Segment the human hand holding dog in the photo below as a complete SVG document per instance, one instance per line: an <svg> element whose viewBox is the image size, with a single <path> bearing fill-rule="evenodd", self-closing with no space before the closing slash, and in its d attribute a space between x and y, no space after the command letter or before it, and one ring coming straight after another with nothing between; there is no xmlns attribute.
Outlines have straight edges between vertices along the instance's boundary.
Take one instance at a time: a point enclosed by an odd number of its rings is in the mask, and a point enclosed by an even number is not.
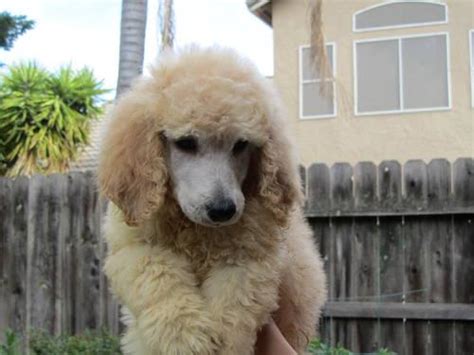
<svg viewBox="0 0 474 355"><path fill-rule="evenodd" d="M257 338L257 342L255 348L255 355L297 355L296 351L289 345L287 341L282 334L273 320L272 318L269 323L264 326L259 332Z"/></svg>

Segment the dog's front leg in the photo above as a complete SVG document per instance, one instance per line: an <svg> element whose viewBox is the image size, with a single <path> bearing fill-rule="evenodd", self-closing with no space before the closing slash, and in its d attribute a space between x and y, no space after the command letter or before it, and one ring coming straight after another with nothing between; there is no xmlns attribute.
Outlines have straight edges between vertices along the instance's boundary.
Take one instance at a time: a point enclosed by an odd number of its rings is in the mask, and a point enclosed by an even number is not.
<svg viewBox="0 0 474 355"><path fill-rule="evenodd" d="M168 355L201 354L215 354L220 347L217 322L213 320L203 297L197 285L197 281L186 260L168 250L155 246L139 243L133 243L111 252L106 260L105 271L110 281L113 290L130 312L134 319L125 339L129 343L124 345L124 350L130 354L164 354Z"/></svg>
<svg viewBox="0 0 474 355"><path fill-rule="evenodd" d="M268 322L271 312L277 309L279 278L279 270L276 261L269 258L262 262L252 261L242 265L220 265L212 269L208 277L202 286L203 294L207 298L210 311L214 319L218 321L222 337L222 345L219 354L234 355L240 355L253 354L257 331Z"/></svg>

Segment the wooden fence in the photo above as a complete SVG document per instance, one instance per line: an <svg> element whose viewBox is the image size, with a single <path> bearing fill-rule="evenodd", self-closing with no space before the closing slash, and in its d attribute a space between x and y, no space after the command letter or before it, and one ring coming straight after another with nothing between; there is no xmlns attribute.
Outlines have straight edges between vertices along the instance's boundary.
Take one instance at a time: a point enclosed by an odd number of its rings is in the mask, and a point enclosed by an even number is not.
<svg viewBox="0 0 474 355"><path fill-rule="evenodd" d="M323 164L315 164L302 171L307 195L306 213L322 252L329 281L329 301L324 311L321 336L332 344L341 344L357 352L370 352L379 347L387 347L401 354L472 354L474 350L474 159L460 159L452 165L444 160L435 160L427 165L420 161L410 161L403 166L393 161L386 161L377 166L371 163L359 163L355 167L342 163L329 168ZM8 326L26 335L33 329L43 329L53 333L78 333L85 329L105 327L115 333L119 332L118 305L108 292L107 283L101 271L105 247L100 235L104 204L98 197L93 175L89 173L73 173L68 175L37 176L13 180L0 178L0 333Z"/></svg>
<svg viewBox="0 0 474 355"><path fill-rule="evenodd" d="M336 164L329 168L322 164L312 164L305 173L307 200L306 212L320 246L329 282L329 302L325 309L322 330L322 337L333 344L339 343L356 352L371 352L380 347L386 347L401 354L474 354L474 161L470 159L459 159L452 165L445 160L434 160L427 165L421 161L409 161L403 167L395 161L386 161L377 166L371 163L359 163L353 168L348 164Z"/></svg>
<svg viewBox="0 0 474 355"><path fill-rule="evenodd" d="M86 329L108 328L114 333L118 333L118 306L108 291L107 281L102 273L102 263L105 253L105 245L101 237L101 218L103 214L103 204L98 197L94 176L90 173L74 173L67 175L35 176L30 179L23 177L13 180L0 178L0 333L9 327L27 336L31 330L43 329L53 334L70 333L79 333Z"/></svg>

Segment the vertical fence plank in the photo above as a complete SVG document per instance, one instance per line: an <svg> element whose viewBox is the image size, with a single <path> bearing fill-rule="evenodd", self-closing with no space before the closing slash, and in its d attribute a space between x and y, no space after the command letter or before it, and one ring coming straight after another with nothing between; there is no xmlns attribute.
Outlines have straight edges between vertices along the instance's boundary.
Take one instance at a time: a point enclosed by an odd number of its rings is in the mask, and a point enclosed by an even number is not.
<svg viewBox="0 0 474 355"><path fill-rule="evenodd" d="M326 275L328 285L330 285L334 276L331 272L330 267L335 265L331 262L330 255L330 245L331 239L330 222L329 218L309 218L309 223L313 232L313 237L320 253L322 258L324 267L324 271ZM330 322L322 320L323 321L320 327L320 337L325 340L329 341L331 339L330 326ZM332 297L330 293L328 297Z"/></svg>
<svg viewBox="0 0 474 355"><path fill-rule="evenodd" d="M352 168L349 164L345 163L336 163L331 167L330 174L330 185L331 211L340 211L351 210L354 204L353 195L353 172Z"/></svg>
<svg viewBox="0 0 474 355"><path fill-rule="evenodd" d="M446 209L451 205L451 164L445 159L435 159L430 162L427 167L428 189L427 193L428 201L428 209L434 211L442 211Z"/></svg>
<svg viewBox="0 0 474 355"><path fill-rule="evenodd" d="M351 270L351 299L358 301L375 301L379 291L378 276L379 261L378 257L379 241L377 221L377 217L360 217L353 225L353 232L351 244L352 261ZM377 205L377 183L376 166L372 163L363 162L356 165L354 169L354 195L355 207L357 211L361 211ZM364 321L358 320L355 325L355 335L352 340L351 350L355 352L373 352L377 350L380 342L379 335L379 324L375 321Z"/></svg>
<svg viewBox="0 0 474 355"><path fill-rule="evenodd" d="M453 217L454 247L453 266L455 274L453 279L455 296L454 297L455 301L461 303L469 303L474 305L474 215L461 215ZM453 166L454 198L458 206L466 207L469 206L474 206L474 159L466 158L464 159L458 159ZM455 337L454 337L456 353L461 354L472 352L474 348L474 322L455 322Z"/></svg>
<svg viewBox="0 0 474 355"><path fill-rule="evenodd" d="M308 210L313 213L319 213L327 212L330 207L330 177L329 168L324 164L313 164L308 168L307 175L307 203L306 205Z"/></svg>
<svg viewBox="0 0 474 355"><path fill-rule="evenodd" d="M455 161L453 165L453 181L454 195L457 206L466 207L472 207L474 204L474 159L470 158L463 158Z"/></svg>
<svg viewBox="0 0 474 355"><path fill-rule="evenodd" d="M453 300L453 288L451 282L453 277L452 260L452 249L453 235L451 222L452 218L449 214L433 217L428 217L423 238L424 244L428 246L429 269L431 273L428 294L428 301L435 303L451 303ZM427 167L428 187L428 206L430 210L444 210L450 205L451 197L451 167L448 161L444 159L437 159L430 162ZM431 353L438 354L446 354L453 353L453 334L454 330L452 321L434 321L430 323L430 337Z"/></svg>
<svg viewBox="0 0 474 355"><path fill-rule="evenodd" d="M10 281L9 268L11 263L10 260L13 256L10 252L10 246L13 242L13 224L14 206L12 192L12 180L0 177L0 263L0 343L5 341L4 337L5 331L9 326L12 318L10 304L13 291L10 286Z"/></svg>
<svg viewBox="0 0 474 355"><path fill-rule="evenodd" d="M67 329L66 326L67 321L66 316L66 312L64 312L64 307L66 300L66 296L64 292L64 283L70 275L65 274L64 265L62 261L64 257L65 241L67 237L68 231L69 213L68 215L66 196L67 198L67 176L60 174L55 174L48 177L49 193L49 215L48 220L49 230L48 237L56 246L57 251L55 261L56 276L55 291L55 334L61 334Z"/></svg>
<svg viewBox="0 0 474 355"><path fill-rule="evenodd" d="M401 167L397 161L384 161L379 164L378 171L378 176L379 196L381 211L388 210L396 210L400 208L402 201L402 190Z"/></svg>
<svg viewBox="0 0 474 355"><path fill-rule="evenodd" d="M65 274L69 275L68 279L64 281L64 293L66 296L66 300L64 307L68 319L67 330L71 333L76 333L82 330L80 326L80 321L81 315L84 311L78 301L77 291L81 286L78 277L79 270L78 269L78 248L79 240L84 228L83 204L84 186L84 176L80 173L70 173L68 176L68 196L67 200L68 210L70 211L69 232L65 242L65 248L63 262L63 266Z"/></svg>
<svg viewBox="0 0 474 355"><path fill-rule="evenodd" d="M120 317L119 308L119 304L115 297L110 293L108 281L104 272L102 272L107 253L107 245L102 233L102 224L103 226L107 206L107 202L105 199L99 198L99 216L96 222L101 232L100 234L100 244L99 248L100 256L100 271L101 269L99 284L100 282L100 311L102 319L100 325L108 330L115 335L119 335Z"/></svg>
<svg viewBox="0 0 474 355"><path fill-rule="evenodd" d="M380 302L402 302L404 298L403 278L404 270L404 239L402 221L402 217L379 217L379 252L380 268L379 273L380 295ZM402 188L401 167L399 163L395 161L383 161L378 168L378 187L381 210L386 210L392 208L396 209L401 204L402 198ZM384 347L401 354L405 348L404 327L403 321L395 320L382 320L380 323L380 346Z"/></svg>
<svg viewBox="0 0 474 355"><path fill-rule="evenodd" d="M377 197L377 167L371 162L362 162L357 164L354 169L354 191L355 207L356 211L373 210L377 209L378 200Z"/></svg>
<svg viewBox="0 0 474 355"><path fill-rule="evenodd" d="M13 206L14 210L13 227L13 235L12 242L9 247L10 262L8 266L9 272L9 284L12 291L13 298L10 302L10 327L16 331L27 336L27 296L28 288L26 276L28 264L27 247L28 237L29 181L26 177L18 177L13 182ZM27 339L23 337L21 346L25 347Z"/></svg>
<svg viewBox="0 0 474 355"><path fill-rule="evenodd" d="M429 246L425 242L425 238L428 238L427 229L429 222L427 218L423 216L408 216L404 218L405 240L405 289L407 294L405 298L406 302L427 302L431 275L429 268ZM428 190L427 167L423 161L419 160L413 160L407 162L404 166L404 179L403 177L405 196L405 206L409 206L416 211L426 209L428 201ZM407 321L405 325L405 332L408 345L404 352L408 354L429 354L431 347L429 333L429 326L426 322L414 321Z"/></svg>
<svg viewBox="0 0 474 355"><path fill-rule="evenodd" d="M85 176L85 192L86 190L84 204L85 229L81 240L80 261L81 265L82 289L81 301L83 308L87 310L83 326L87 329L89 328L96 329L99 323L99 305L100 269L100 247L99 243L100 223L97 218L97 214L100 210L98 198L98 192L95 183L95 178L91 172L87 172Z"/></svg>
<svg viewBox="0 0 474 355"><path fill-rule="evenodd" d="M90 172L84 175L83 185L84 193L82 202L83 206L83 219L84 223L82 233L77 236L77 266L77 279L80 286L77 295L77 304L82 311L78 318L78 326L80 330L89 329L97 329L99 322L99 308L100 266L99 260L100 254L99 236L97 228L96 215L100 210L98 203L98 196L94 181L94 177Z"/></svg>
<svg viewBox="0 0 474 355"><path fill-rule="evenodd" d="M334 288L333 294L335 300L347 300L351 294L350 286L351 266L352 264L350 247L353 234L353 218L337 218L337 223L332 224L331 231L331 258L334 265L335 276L333 285L330 286ZM352 168L349 164L343 163L336 163L331 167L330 174L330 189L331 211L341 211L350 209L353 205L353 195ZM336 341L342 344L352 344L356 330L354 320L347 320L339 319L332 322L335 322Z"/></svg>
<svg viewBox="0 0 474 355"><path fill-rule="evenodd" d="M28 266L27 279L29 292L28 293L28 330L42 329L50 333L54 333L55 321L55 293L56 275L55 264L57 249L57 244L49 236L49 222L48 218L49 208L49 186L46 176L36 175L30 179L28 219Z"/></svg>
<svg viewBox="0 0 474 355"><path fill-rule="evenodd" d="M315 214L327 212L330 207L330 175L329 168L324 164L312 164L307 170L307 195L306 208L310 213ZM310 223L313 229L314 236L319 244L319 248L324 262L325 271L327 276L328 288L328 295L329 299L334 298L335 270L334 271L335 264L333 260L334 254L332 250L331 225L331 219L314 218L316 219L310 219ZM329 343L335 340L334 325L331 319L327 319L322 322L321 331L321 335L325 341Z"/></svg>

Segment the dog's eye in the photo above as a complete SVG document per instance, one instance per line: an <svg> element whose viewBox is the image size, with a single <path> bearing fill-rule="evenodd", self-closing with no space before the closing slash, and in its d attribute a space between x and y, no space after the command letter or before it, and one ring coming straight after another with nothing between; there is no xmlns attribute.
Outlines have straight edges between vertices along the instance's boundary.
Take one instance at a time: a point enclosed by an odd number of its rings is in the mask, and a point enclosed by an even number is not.
<svg viewBox="0 0 474 355"><path fill-rule="evenodd" d="M197 140L195 137L191 136L187 136L178 139L174 142L177 148L185 152L192 153L196 152L198 148Z"/></svg>
<svg viewBox="0 0 474 355"><path fill-rule="evenodd" d="M242 140L240 140L236 142L233 148L233 154L239 154L239 153L243 152L248 145L248 141Z"/></svg>

